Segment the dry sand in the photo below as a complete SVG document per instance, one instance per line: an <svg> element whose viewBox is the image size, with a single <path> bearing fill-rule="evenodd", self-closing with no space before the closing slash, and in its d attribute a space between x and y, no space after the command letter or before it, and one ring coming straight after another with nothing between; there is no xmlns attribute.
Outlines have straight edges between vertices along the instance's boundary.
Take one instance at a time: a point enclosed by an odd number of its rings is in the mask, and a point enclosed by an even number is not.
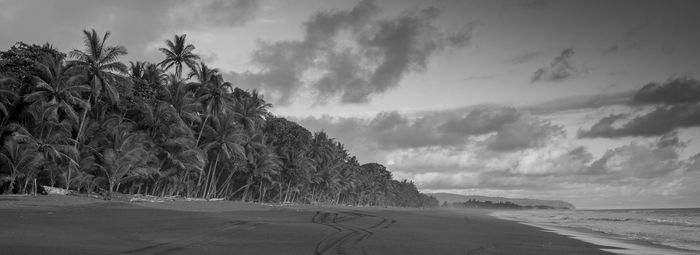
<svg viewBox="0 0 700 255"><path fill-rule="evenodd" d="M602 246L598 246L511 221L494 218L481 210L466 210L374 208L300 206L269 206L226 201L206 202L175 201L160 203L134 203L100 200L84 197L60 196L0 196L0 246L3 254L461 254L611 254L601 250Z"/></svg>

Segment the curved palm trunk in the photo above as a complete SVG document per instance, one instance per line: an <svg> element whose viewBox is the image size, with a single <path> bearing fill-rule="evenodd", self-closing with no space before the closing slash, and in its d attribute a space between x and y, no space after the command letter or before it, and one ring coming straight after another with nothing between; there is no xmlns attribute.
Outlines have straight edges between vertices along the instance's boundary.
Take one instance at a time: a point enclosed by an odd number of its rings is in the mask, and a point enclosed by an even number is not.
<svg viewBox="0 0 700 255"><path fill-rule="evenodd" d="M205 126L208 119L210 115L211 114L207 113L207 116L206 116L204 121L202 123L202 127L201 125L200 131L197 138L195 145L198 145L202 135L204 127Z"/></svg>
<svg viewBox="0 0 700 255"><path fill-rule="evenodd" d="M263 202L263 182L262 177L259 183L259 195L258 202L261 203Z"/></svg>
<svg viewBox="0 0 700 255"><path fill-rule="evenodd" d="M82 132L83 132L86 119L88 110L89 109L85 108L83 113L82 120L80 121L78 133L76 134L75 145L77 149L77 146L81 137L82 137ZM89 103L92 99L92 93L88 100Z"/></svg>
<svg viewBox="0 0 700 255"><path fill-rule="evenodd" d="M109 191L108 196L111 197L111 193L114 192L114 187L116 186L116 182L113 178L109 178Z"/></svg>
<svg viewBox="0 0 700 255"><path fill-rule="evenodd" d="M16 170L14 169L12 169L12 173L10 177L11 178L9 187L8 188L6 193L9 194L13 192L11 191L15 188L14 187L16 180L16 175L17 177Z"/></svg>
<svg viewBox="0 0 700 255"><path fill-rule="evenodd" d="M68 166L67 173L67 175L65 179L65 183L66 187L65 188L66 190L70 190L71 174L72 170L71 172L71 168L72 167Z"/></svg>
<svg viewBox="0 0 700 255"><path fill-rule="evenodd" d="M241 200L243 202L247 202L247 200L248 192L253 180L252 181L253 177L251 176L250 176L247 181L245 188L245 190L243 196Z"/></svg>
<svg viewBox="0 0 700 255"><path fill-rule="evenodd" d="M213 192L212 193L212 188L215 192L216 180L217 180L216 176L217 166L219 160L220 154L220 150L218 153L217 151L217 156L214 162L213 169L212 167L211 173L212 171L211 178L211 179L209 183L208 188L205 192L207 193L206 198L210 198Z"/></svg>
<svg viewBox="0 0 700 255"><path fill-rule="evenodd" d="M287 203L288 201L289 195L291 184L291 179L288 183L286 193L284 198L283 203Z"/></svg>

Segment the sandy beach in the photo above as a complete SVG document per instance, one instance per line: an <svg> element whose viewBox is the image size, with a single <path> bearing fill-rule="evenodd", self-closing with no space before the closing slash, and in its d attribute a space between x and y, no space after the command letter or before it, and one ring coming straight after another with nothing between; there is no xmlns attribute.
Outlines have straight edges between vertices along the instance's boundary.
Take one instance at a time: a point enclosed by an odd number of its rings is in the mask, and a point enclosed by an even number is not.
<svg viewBox="0 0 700 255"><path fill-rule="evenodd" d="M615 249L595 245L518 223L489 216L488 211L476 210L413 209L299 206L277 206L250 204L227 201L175 201L160 203L134 203L98 200L93 198L49 195L36 197L26 196L0 196L0 243L4 254L274 254L609 254L600 248Z"/></svg>

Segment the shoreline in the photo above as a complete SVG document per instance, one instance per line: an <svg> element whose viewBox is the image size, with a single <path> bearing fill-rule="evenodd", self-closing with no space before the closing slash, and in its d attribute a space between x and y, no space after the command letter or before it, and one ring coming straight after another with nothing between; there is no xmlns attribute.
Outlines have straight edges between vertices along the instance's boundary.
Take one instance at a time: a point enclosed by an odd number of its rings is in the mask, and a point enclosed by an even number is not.
<svg viewBox="0 0 700 255"><path fill-rule="evenodd" d="M529 222L521 219L512 218L498 214L498 211L494 211L489 214L496 218L513 221L521 224L536 227L554 233L572 238L593 244L604 246L614 247L616 248L602 248L602 250L617 254L628 255L655 255L659 254L672 255L690 255L697 254L697 251L688 250L661 244L654 243L642 240L633 240L614 235L596 231L590 229L566 226L560 226L552 224L546 224Z"/></svg>
<svg viewBox="0 0 700 255"><path fill-rule="evenodd" d="M278 206L228 201L171 201L160 203L135 203L99 200L94 198L49 195L37 197L22 197L0 196L0 225L4 226L0 234L0 245L11 254L21 253L82 254L127 253L137 254L176 253L220 254L233 252L237 254L469 254L522 254L526 255L591 254L614 254L602 248L612 249L617 248L593 244L531 226L490 216L486 210L413 209L401 208L331 206L302 205Z"/></svg>

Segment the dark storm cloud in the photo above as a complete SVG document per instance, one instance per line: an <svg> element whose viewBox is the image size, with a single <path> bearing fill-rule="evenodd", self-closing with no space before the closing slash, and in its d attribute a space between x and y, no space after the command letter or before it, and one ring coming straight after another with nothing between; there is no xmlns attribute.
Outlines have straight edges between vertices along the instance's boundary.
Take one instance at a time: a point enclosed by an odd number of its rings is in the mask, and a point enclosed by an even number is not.
<svg viewBox="0 0 700 255"><path fill-rule="evenodd" d="M693 105L659 106L650 112L633 118L625 123L617 126L618 122L625 119L623 115L611 115L602 119L595 124L588 130L579 130L578 136L581 138L590 138L601 137L610 138L634 136L653 136L662 135L681 128L700 126L700 105L695 104Z"/></svg>
<svg viewBox="0 0 700 255"><path fill-rule="evenodd" d="M576 75L581 71L573 65L572 61L575 51L571 48L567 48L561 52L559 56L558 56L552 61L548 67L544 67L540 68L534 72L532 77L531 82L532 83L543 81L550 82L557 82L573 78Z"/></svg>
<svg viewBox="0 0 700 255"><path fill-rule="evenodd" d="M341 103L360 103L367 102L371 95L382 93L398 85L403 76L411 72L420 72L427 68L429 56L448 47L463 47L469 43L473 26L468 24L463 30L449 33L437 29L433 22L441 14L441 10L431 7L422 10L405 12L398 17L391 19L376 19L376 15L381 11L374 1L366 0L359 3L352 10L339 10L316 12L304 25L304 39L274 42L260 42L258 49L252 54L252 63L258 67L261 71L249 71L234 75L245 86L261 88L267 93L272 95L277 104L284 105L290 103L291 98L302 88L309 88L316 96L318 102L323 103L338 96ZM341 42L347 35L355 47L349 47ZM304 79L308 73L316 74L318 78Z"/></svg>
<svg viewBox="0 0 700 255"><path fill-rule="evenodd" d="M653 136L662 135L681 128L700 126L700 83L696 80L685 78L670 79L663 84L651 83L646 85L636 92L630 101L631 106L642 105L651 105L652 110L630 119L625 122L627 115L610 115L600 120L587 130L579 130L579 137L586 138L604 137L609 138L632 136Z"/></svg>
<svg viewBox="0 0 700 255"><path fill-rule="evenodd" d="M625 114L612 114L603 118L596 123L588 130L579 130L578 137L581 138L592 138L601 136L606 137L608 136L603 136L604 134L611 135L612 132L615 132L613 125L617 121L623 119L628 115Z"/></svg>
<svg viewBox="0 0 700 255"><path fill-rule="evenodd" d="M82 30L94 28L100 32L112 31L111 43L123 45L132 53L142 55L151 42L163 40L184 29L193 29L208 26L220 27L241 25L253 18L259 8L256 0L225 1L219 0L192 1L170 0L136 1L137 0L119 1L97 0L93 1L73 0L51 0L47 1L0 1L0 11L2 15L0 25L0 44L9 46L18 39L30 43L41 43L48 41L64 51L82 47ZM146 59L153 58L160 54L154 47L150 55L145 55Z"/></svg>
<svg viewBox="0 0 700 255"><path fill-rule="evenodd" d="M362 1L350 11L336 11L316 12L305 24L304 40L298 41L294 40L274 42L259 42L258 48L253 52L251 63L261 68L259 72L244 72L236 75L236 79L247 86L261 88L268 94L272 94L276 104L283 105L290 103L291 96L295 94L304 84L302 80L304 72L315 66L317 58L325 53L329 53L329 59L326 63L331 72L340 72L339 76L349 85L354 85L360 87L367 87L361 79L354 73L345 72L346 68L356 71L362 71L357 62L358 55L348 51L337 53L333 51L336 37L341 30L349 30L355 34L363 30L370 18L380 11L378 6L372 1ZM329 78L321 78L320 83L326 83L331 86L337 83ZM330 87L328 91L334 91Z"/></svg>
<svg viewBox="0 0 700 255"><path fill-rule="evenodd" d="M633 97L633 103L638 104L658 104L671 105L691 103L700 103L700 81L687 78L677 78L669 80L662 84L656 83L650 83L642 87Z"/></svg>
<svg viewBox="0 0 700 255"><path fill-rule="evenodd" d="M416 116L409 116L394 112L386 112L380 113L370 119L352 118L334 118L326 117L318 118L310 117L298 120L300 124L312 130L326 130L330 136L337 137L344 141L351 141L348 147L353 147L353 143L374 143L378 147L386 150L399 149L421 148L435 146L460 147L472 142L470 138L486 135L486 139L477 144L492 151L512 151L543 146L550 139L555 136L563 135L563 127L552 124L548 121L524 114L510 107L490 106L481 106L457 110L426 112Z"/></svg>

